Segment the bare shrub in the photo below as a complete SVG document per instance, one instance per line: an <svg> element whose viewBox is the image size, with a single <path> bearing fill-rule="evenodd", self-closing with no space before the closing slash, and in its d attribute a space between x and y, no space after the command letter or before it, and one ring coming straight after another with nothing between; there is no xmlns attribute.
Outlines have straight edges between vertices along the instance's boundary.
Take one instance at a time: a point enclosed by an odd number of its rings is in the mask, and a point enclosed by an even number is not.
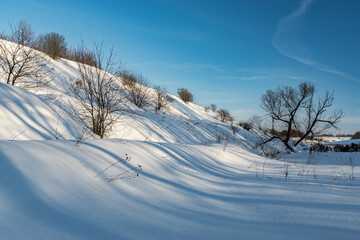
<svg viewBox="0 0 360 240"><path fill-rule="evenodd" d="M96 66L96 57L94 54L94 52L86 48L83 43L74 49L69 49L67 52L66 58L67 58L70 60L76 61L76 62L85 64L91 66Z"/></svg>
<svg viewBox="0 0 360 240"><path fill-rule="evenodd" d="M318 144L314 144L310 147L309 151L310 153L315 152L327 152L332 150L331 147L324 145L320 143L316 143Z"/></svg>
<svg viewBox="0 0 360 240"><path fill-rule="evenodd" d="M24 21L20 21L17 25L11 25L11 33L4 38L12 43L1 40L0 43L0 75L2 79L4 79L7 84L16 85L25 88L30 88L39 86L46 83L45 76L46 72L44 70L41 56L32 48L35 43L35 35L31 28L31 26Z"/></svg>
<svg viewBox="0 0 360 240"><path fill-rule="evenodd" d="M217 119L224 123L233 121L233 118L228 110L224 109L219 109L217 112Z"/></svg>
<svg viewBox="0 0 360 240"><path fill-rule="evenodd" d="M148 105L150 96L149 91L149 84L147 80L140 74L136 74L132 72L128 71L123 71L118 75L122 78L122 82L124 86L128 93L127 96L128 100L140 108L143 108Z"/></svg>
<svg viewBox="0 0 360 240"><path fill-rule="evenodd" d="M179 94L180 99L186 103L191 102L193 102L194 98L192 93L188 90L184 88L181 88L177 90L178 96Z"/></svg>
<svg viewBox="0 0 360 240"><path fill-rule="evenodd" d="M350 145L335 145L334 147L334 151L337 152L360 152L360 144L351 143Z"/></svg>
<svg viewBox="0 0 360 240"><path fill-rule="evenodd" d="M207 112L211 111L210 110L210 108L211 107L208 106L204 107L204 111Z"/></svg>
<svg viewBox="0 0 360 240"><path fill-rule="evenodd" d="M122 83L125 88L133 88L135 86L136 82L136 75L135 73L130 71L126 69L122 71L121 71L119 75L119 76L121 79Z"/></svg>
<svg viewBox="0 0 360 240"><path fill-rule="evenodd" d="M237 131L238 133L240 129L238 126L238 124L237 124L233 122L234 123L231 123L230 127L234 135L236 135Z"/></svg>
<svg viewBox="0 0 360 240"><path fill-rule="evenodd" d="M216 104L212 104L211 103L210 108L213 112L216 112L217 109L217 105Z"/></svg>
<svg viewBox="0 0 360 240"><path fill-rule="evenodd" d="M252 129L252 125L248 122L240 122L239 125L244 129L248 131Z"/></svg>
<svg viewBox="0 0 360 240"><path fill-rule="evenodd" d="M67 43L65 42L65 38L63 35L56 33L53 32L45 34L39 36L37 40L37 49L45 53L53 59L55 59L55 60L59 58L66 57L67 53Z"/></svg>
<svg viewBox="0 0 360 240"><path fill-rule="evenodd" d="M86 121L91 129L92 132L103 138L109 134L113 126L118 120L122 113L128 112L123 106L124 102L121 96L122 90L118 84L116 76L120 69L121 64L114 59L112 48L106 58L101 44L100 46L96 45L93 53L96 59L94 67L80 63L78 63L78 70L80 73L80 78L70 84L69 92L74 98L80 107L74 107L77 116Z"/></svg>
<svg viewBox="0 0 360 240"><path fill-rule="evenodd" d="M154 85L154 91L155 89L154 95L155 109L156 114L162 109L167 107L168 105L167 95L167 91L166 89L161 87L161 86L156 85L155 87Z"/></svg>

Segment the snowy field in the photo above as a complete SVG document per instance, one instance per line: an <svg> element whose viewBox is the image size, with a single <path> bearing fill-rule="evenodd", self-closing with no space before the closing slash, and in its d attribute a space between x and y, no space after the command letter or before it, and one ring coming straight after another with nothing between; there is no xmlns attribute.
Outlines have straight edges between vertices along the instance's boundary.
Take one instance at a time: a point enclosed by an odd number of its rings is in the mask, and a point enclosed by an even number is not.
<svg viewBox="0 0 360 240"><path fill-rule="evenodd" d="M52 80L51 86L30 92L0 82L0 211L0 239L207 239L360 239L360 153L310 153L282 154L273 159L266 158L264 153L280 151L282 147L275 143L263 151L255 148L263 136L259 131L247 131L241 128L234 134L229 125L215 119L214 114L195 104L185 104L175 96L167 109L156 115L151 104L145 110L130 106L138 115L123 116L115 126L108 139L99 139L84 130L82 122L73 117L69 103L72 99L65 90L66 82L79 76L74 62L61 59L57 62L47 58Z"/></svg>
<svg viewBox="0 0 360 240"><path fill-rule="evenodd" d="M213 144L208 146L170 143L161 144L137 141L113 140L91 140L76 147L73 141L0 141L1 161L0 229L3 239L25 239L29 236L34 239L300 239L359 239L360 200L359 167L354 169L355 179L347 179L350 171L347 166L338 166L327 162L307 165L307 159L296 158L297 164L290 163L288 179L285 179L286 162L266 159L236 145ZM297 175L304 165L305 169L303 176ZM334 181L336 170L341 178ZM342 177L342 169L346 173Z"/></svg>

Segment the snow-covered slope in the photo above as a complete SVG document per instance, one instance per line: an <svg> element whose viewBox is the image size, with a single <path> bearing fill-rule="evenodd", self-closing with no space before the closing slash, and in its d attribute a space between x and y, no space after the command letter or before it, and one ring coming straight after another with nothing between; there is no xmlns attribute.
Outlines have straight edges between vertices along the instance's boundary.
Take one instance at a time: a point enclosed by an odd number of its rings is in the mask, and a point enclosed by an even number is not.
<svg viewBox="0 0 360 240"><path fill-rule="evenodd" d="M0 83L0 117L1 121L0 128L0 139L16 139L20 140L41 139L55 139L57 138L72 139L76 138L80 133L82 127L80 123L73 120L74 119L63 110L50 103L43 98L22 89L2 83Z"/></svg>
<svg viewBox="0 0 360 240"><path fill-rule="evenodd" d="M51 81L48 86L35 89L35 94L26 91L0 82L0 92L2 97L0 101L0 116L2 120L0 135L0 139L34 140L55 139L77 139L83 132L83 124L72 114L70 102L74 103L67 91L69 81L77 80L80 76L77 67L77 63L63 59L56 61L43 55L43 61L46 65L47 77ZM189 143L208 144L214 142L230 141L241 142L254 149L256 138L259 142L259 135L241 129L238 133L234 135L229 125L216 120L213 112L206 112L204 108L192 103L186 104L176 96L168 95L172 100L167 107L159 114L155 114L151 101L149 106L145 109L140 109L129 102L125 103L132 108L136 114L123 115L117 123L108 137L132 140L139 140L155 142ZM150 88L149 95L154 94L154 90Z"/></svg>
<svg viewBox="0 0 360 240"><path fill-rule="evenodd" d="M234 135L229 125L216 120L213 113L205 112L204 108L195 104L186 104L175 96L167 109L157 116L150 107L145 110L130 106L138 115L124 115L115 126L108 139L102 140L88 134L85 141L79 141L84 133L82 121L74 117L69 103L71 99L66 90L67 82L79 76L75 62L62 59L56 61L46 58L46 67L52 80L51 84L32 93L0 82L0 239L180 239L358 239L360 232L358 221L360 217L360 172L358 168L360 157L358 153L338 156L340 161L320 161L328 155L309 155L305 152L278 159L268 159L258 154L255 148L262 132L240 130ZM347 157L349 161L344 164L343 157Z"/></svg>

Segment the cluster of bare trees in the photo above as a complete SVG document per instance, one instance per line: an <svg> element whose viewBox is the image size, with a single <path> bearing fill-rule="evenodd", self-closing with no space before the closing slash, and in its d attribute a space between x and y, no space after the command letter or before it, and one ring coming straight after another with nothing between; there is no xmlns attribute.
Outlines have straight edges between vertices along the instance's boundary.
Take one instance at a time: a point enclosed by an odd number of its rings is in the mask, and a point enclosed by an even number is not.
<svg viewBox="0 0 360 240"><path fill-rule="evenodd" d="M45 76L46 73L43 67L43 60L40 55L35 52L36 41L35 34L30 24L29 24L24 21L20 21L17 25L10 25L11 30L9 34L2 34L2 38L6 41L0 41L0 76L7 84L16 85L25 88L35 87L40 85L46 83ZM12 44L8 43L9 40Z"/></svg>
<svg viewBox="0 0 360 240"><path fill-rule="evenodd" d="M156 113L167 107L169 100L166 89L159 86L155 86L153 91L150 90L148 81L141 75L127 70L123 70L120 62L115 59L113 49L110 49L109 53L104 53L103 45L95 45L94 50L88 50L82 42L77 48L68 49L64 36L57 33L42 34L37 37L30 24L24 21L20 21L17 25L10 25L11 30L10 34L1 34L0 38L8 41L0 41L0 71L1 77L6 83L23 87L29 87L32 82L38 84L46 79L44 68L46 62L42 55L37 52L38 50L43 52L55 60L62 58L66 58L77 62L80 77L71 81L68 88L70 94L75 101L72 105L77 117L85 121L93 133L97 134L102 138L107 136L114 125L122 114L126 112L129 113L129 109L126 105L126 100L131 102L139 108L144 108L152 104Z"/></svg>

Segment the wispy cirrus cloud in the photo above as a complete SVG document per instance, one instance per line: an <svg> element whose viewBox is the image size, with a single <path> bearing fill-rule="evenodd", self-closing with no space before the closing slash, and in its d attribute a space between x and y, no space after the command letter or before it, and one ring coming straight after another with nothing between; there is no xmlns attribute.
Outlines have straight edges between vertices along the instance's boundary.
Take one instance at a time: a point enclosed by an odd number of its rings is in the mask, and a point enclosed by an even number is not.
<svg viewBox="0 0 360 240"><path fill-rule="evenodd" d="M283 18L279 21L277 25L277 29L273 37L272 41L272 45L282 54L297 61L302 63L313 67L321 71L337 75L341 77L355 81L360 81L353 77L348 74L335 69L325 65L313 59L310 52L302 45L300 39L305 29L305 25L304 23L306 14L311 5L315 0L301 0L300 5L296 10L289 15Z"/></svg>
<svg viewBox="0 0 360 240"><path fill-rule="evenodd" d="M44 4L41 2L34 0L27 0L27 2L37 7L38 7L48 10L56 10L53 8L49 7L49 6Z"/></svg>

